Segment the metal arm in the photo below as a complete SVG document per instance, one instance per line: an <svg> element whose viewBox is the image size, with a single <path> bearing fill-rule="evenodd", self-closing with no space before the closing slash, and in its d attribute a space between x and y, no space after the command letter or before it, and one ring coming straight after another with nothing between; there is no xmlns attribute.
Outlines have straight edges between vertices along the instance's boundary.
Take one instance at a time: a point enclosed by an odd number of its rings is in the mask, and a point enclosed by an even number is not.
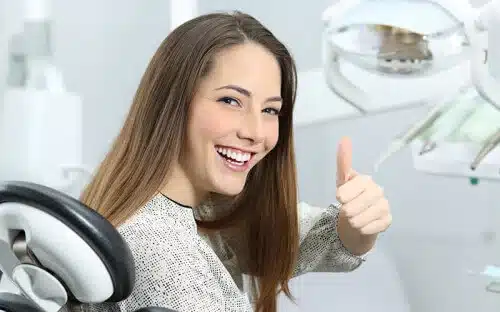
<svg viewBox="0 0 500 312"><path fill-rule="evenodd" d="M471 43L472 50L471 59L471 74L472 82L479 94L493 106L500 109L500 81L496 81L500 74L500 35L499 31L500 23L500 1L494 0L483 6L478 13L475 20L466 25L466 31Z"/></svg>

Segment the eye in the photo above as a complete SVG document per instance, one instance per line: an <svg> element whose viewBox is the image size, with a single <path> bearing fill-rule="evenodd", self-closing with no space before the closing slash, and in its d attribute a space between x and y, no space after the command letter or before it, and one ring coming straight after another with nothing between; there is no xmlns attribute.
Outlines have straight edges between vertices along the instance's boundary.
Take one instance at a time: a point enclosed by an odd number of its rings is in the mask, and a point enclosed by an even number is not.
<svg viewBox="0 0 500 312"><path fill-rule="evenodd" d="M262 111L267 114L279 116L280 114L280 110L273 108L267 108Z"/></svg>
<svg viewBox="0 0 500 312"><path fill-rule="evenodd" d="M238 100L235 99L231 97L223 97L219 99L218 102L223 102L225 104L230 105L234 105L238 106L240 105L238 101Z"/></svg>

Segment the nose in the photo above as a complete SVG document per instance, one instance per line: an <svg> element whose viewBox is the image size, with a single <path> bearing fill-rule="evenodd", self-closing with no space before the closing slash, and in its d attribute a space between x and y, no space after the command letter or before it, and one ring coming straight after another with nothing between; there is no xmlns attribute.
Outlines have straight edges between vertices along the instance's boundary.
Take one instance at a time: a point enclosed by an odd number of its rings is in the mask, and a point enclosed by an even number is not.
<svg viewBox="0 0 500 312"><path fill-rule="evenodd" d="M264 128L262 114L259 112L249 112L242 118L239 126L238 137L241 139L247 140L253 143L260 143L264 141Z"/></svg>

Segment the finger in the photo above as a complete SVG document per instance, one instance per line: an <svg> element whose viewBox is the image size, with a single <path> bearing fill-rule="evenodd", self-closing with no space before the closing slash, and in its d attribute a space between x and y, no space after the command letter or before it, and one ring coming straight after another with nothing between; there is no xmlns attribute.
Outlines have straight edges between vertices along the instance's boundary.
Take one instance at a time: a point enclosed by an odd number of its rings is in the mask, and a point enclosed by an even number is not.
<svg viewBox="0 0 500 312"><path fill-rule="evenodd" d="M340 140L338 147L337 156L337 187L343 184L349 180L349 176L352 169L352 143L349 137L345 137Z"/></svg>
<svg viewBox="0 0 500 312"><path fill-rule="evenodd" d="M383 218L389 214L388 206L385 199L381 199L373 205L365 209L358 214L353 217L349 217L349 224L355 228L360 229L379 219Z"/></svg>
<svg viewBox="0 0 500 312"><path fill-rule="evenodd" d="M361 234L366 235L371 235L380 233L385 231L388 229L392 222L392 215L390 214L380 219L376 220L365 226L360 230Z"/></svg>
<svg viewBox="0 0 500 312"><path fill-rule="evenodd" d="M373 205L378 207L382 203L387 205L386 212L389 210L388 207L389 206L387 201L384 197L383 191L377 188L375 189L367 190L357 197L347 203L342 205L342 209L345 213L347 217L352 218L357 216L367 209L372 209Z"/></svg>
<svg viewBox="0 0 500 312"><path fill-rule="evenodd" d="M347 203L355 198L359 196L366 190L376 185L370 176L362 175L357 175L352 178L347 182L339 187L338 188L336 193L337 199L341 204Z"/></svg>

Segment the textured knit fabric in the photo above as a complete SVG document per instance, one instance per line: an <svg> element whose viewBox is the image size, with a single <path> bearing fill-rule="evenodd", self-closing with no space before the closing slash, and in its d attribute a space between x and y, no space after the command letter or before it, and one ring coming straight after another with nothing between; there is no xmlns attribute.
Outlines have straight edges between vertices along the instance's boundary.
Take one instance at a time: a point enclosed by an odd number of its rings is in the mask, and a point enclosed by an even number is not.
<svg viewBox="0 0 500 312"><path fill-rule="evenodd" d="M135 259L136 271L136 285L130 297L119 304L101 304L81 306L73 311L106 312L132 312L138 308L151 306L166 307L179 312L252 312L256 289L253 278L241 273L236 257L227 238L222 235L200 235L197 230L196 219L208 219L214 216L206 205L195 210L178 204L160 194L154 198L133 217L119 227L119 231L130 246ZM338 208L332 204L328 209L322 209L302 203L298 205L300 225L300 253L294 276L314 271L318 272L349 271L355 269L362 263L362 259L351 254L343 247L336 231Z"/></svg>

